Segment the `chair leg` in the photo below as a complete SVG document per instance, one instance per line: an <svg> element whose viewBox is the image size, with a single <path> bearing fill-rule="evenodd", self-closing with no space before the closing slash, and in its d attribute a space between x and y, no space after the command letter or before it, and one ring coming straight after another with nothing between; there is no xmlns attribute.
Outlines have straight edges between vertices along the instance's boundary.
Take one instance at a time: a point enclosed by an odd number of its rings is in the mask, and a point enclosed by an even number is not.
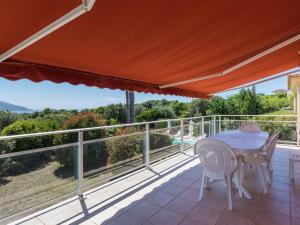
<svg viewBox="0 0 300 225"><path fill-rule="evenodd" d="M232 208L232 184L231 180L232 180L230 176L226 176L225 178L227 190L227 194L228 208L230 210L232 210L233 206Z"/></svg>
<svg viewBox="0 0 300 225"><path fill-rule="evenodd" d="M204 181L204 188L206 189L210 189L210 181L209 177L206 176L205 180Z"/></svg>
<svg viewBox="0 0 300 225"><path fill-rule="evenodd" d="M264 193L268 193L266 182L266 179L265 178L263 166L259 166L258 168L259 174L260 172L261 184L262 184Z"/></svg>
<svg viewBox="0 0 300 225"><path fill-rule="evenodd" d="M263 167L264 169L264 175L267 182L267 184L271 185L271 182L270 171L268 167Z"/></svg>
<svg viewBox="0 0 300 225"><path fill-rule="evenodd" d="M203 191L206 180L206 176L207 175L203 174L201 182L200 191L198 200L201 201L203 195Z"/></svg>
<svg viewBox="0 0 300 225"><path fill-rule="evenodd" d="M273 156L269 164L268 165L270 173L270 174L273 173L272 163L273 161Z"/></svg>
<svg viewBox="0 0 300 225"><path fill-rule="evenodd" d="M238 187L239 195L240 197L244 197L242 195L242 189L243 177L242 170L245 168L242 168L242 162L240 161L238 161L237 176Z"/></svg>
<svg viewBox="0 0 300 225"><path fill-rule="evenodd" d="M289 170L290 180L294 180L295 176L294 175L294 160L289 160Z"/></svg>

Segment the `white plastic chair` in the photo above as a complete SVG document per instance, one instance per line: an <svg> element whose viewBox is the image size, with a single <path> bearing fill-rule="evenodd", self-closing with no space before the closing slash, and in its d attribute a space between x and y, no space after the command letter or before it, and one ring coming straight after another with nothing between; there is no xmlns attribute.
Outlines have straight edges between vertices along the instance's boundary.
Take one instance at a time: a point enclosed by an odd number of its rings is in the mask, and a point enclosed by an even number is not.
<svg viewBox="0 0 300 225"><path fill-rule="evenodd" d="M278 136L279 136L280 130L278 129L276 129L274 133L269 137L264 147L263 151L257 154L258 157L261 157L266 158L267 153L268 149L268 147L267 147L269 143L278 132ZM272 158L271 161L269 164L269 170L271 174L272 171ZM278 140L278 137L277 138Z"/></svg>
<svg viewBox="0 0 300 225"><path fill-rule="evenodd" d="M258 132L262 131L260 126L257 123L253 122L245 122L247 123L243 123L240 127L239 129L242 131L253 132Z"/></svg>
<svg viewBox="0 0 300 225"><path fill-rule="evenodd" d="M203 195L203 191L204 185L208 183L208 179L221 180L225 180L227 189L228 208L232 210L232 183L233 177L237 169L237 158L233 150L229 146L222 142L212 139L207 138L200 140L195 144L195 148L197 152L202 165L203 165L203 175L201 184L199 197L199 201L201 201Z"/></svg>
<svg viewBox="0 0 300 225"><path fill-rule="evenodd" d="M267 144L265 145L263 153L261 156L249 155L245 156L244 162L246 167L251 166L249 167L254 167L258 169L260 176L264 192L264 193L268 193L268 189L267 184L271 184L271 162L272 158L279 135L279 132L275 132L270 138Z"/></svg>
<svg viewBox="0 0 300 225"><path fill-rule="evenodd" d="M201 140L205 138L206 138L206 133L203 134L199 136L198 136L197 140L193 145L193 149L194 155L198 154L196 147L197 141Z"/></svg>

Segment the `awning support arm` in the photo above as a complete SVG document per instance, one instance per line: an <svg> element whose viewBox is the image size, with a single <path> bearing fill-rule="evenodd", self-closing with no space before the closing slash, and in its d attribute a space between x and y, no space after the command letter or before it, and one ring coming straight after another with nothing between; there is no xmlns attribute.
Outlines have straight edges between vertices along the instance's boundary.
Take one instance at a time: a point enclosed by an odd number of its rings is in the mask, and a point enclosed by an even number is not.
<svg viewBox="0 0 300 225"><path fill-rule="evenodd" d="M158 86L161 88L161 89L191 83L198 81L214 78L223 76L228 74L252 62L263 57L280 49L288 45L300 40L300 34L297 35L270 48L246 60L238 64L218 73L213 74L205 76L201 76L194 78L186 80L168 84Z"/></svg>
<svg viewBox="0 0 300 225"><path fill-rule="evenodd" d="M0 55L0 62L4 61L5 60L26 48L49 34L63 26L73 20L85 13L91 10L96 0L82 0L82 4L81 4L63 16L53 22L36 33L23 41L7 51Z"/></svg>
<svg viewBox="0 0 300 225"><path fill-rule="evenodd" d="M297 70L289 71L284 73L280 73L276 75L272 76L268 78L264 78L257 81L244 84L237 87L232 88L216 92L209 94L209 96L213 96L213 95L230 91L236 90L253 86L269 81L281 77L289 75L292 75L300 72L300 69L295 69Z"/></svg>

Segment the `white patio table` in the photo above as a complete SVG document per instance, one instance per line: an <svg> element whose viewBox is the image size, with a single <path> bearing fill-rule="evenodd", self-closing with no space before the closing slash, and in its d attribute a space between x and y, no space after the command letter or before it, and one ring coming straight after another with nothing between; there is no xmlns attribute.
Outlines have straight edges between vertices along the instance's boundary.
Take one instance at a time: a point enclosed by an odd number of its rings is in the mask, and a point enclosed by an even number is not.
<svg viewBox="0 0 300 225"><path fill-rule="evenodd" d="M269 135L267 132L249 132L238 130L229 130L207 137L209 138L221 141L225 143L231 147L237 154L254 154L259 152L262 151L268 139ZM242 185L242 193L246 198L251 199L251 195L247 189Z"/></svg>

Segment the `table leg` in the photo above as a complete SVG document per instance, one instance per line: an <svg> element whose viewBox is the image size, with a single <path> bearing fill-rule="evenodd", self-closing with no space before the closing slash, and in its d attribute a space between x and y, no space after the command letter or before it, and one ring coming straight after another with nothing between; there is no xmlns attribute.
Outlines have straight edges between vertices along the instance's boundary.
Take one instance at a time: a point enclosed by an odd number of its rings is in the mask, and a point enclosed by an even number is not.
<svg viewBox="0 0 300 225"><path fill-rule="evenodd" d="M250 200L252 199L252 197L250 193L246 188L242 186L242 192L244 197Z"/></svg>
<svg viewBox="0 0 300 225"><path fill-rule="evenodd" d="M235 185L239 188L239 196L241 197L245 196L244 197L248 199L252 199L252 197L249 191L245 188L243 184L244 176L244 168L242 166L242 160L240 159L238 159L238 167L236 179L234 176L234 181Z"/></svg>

